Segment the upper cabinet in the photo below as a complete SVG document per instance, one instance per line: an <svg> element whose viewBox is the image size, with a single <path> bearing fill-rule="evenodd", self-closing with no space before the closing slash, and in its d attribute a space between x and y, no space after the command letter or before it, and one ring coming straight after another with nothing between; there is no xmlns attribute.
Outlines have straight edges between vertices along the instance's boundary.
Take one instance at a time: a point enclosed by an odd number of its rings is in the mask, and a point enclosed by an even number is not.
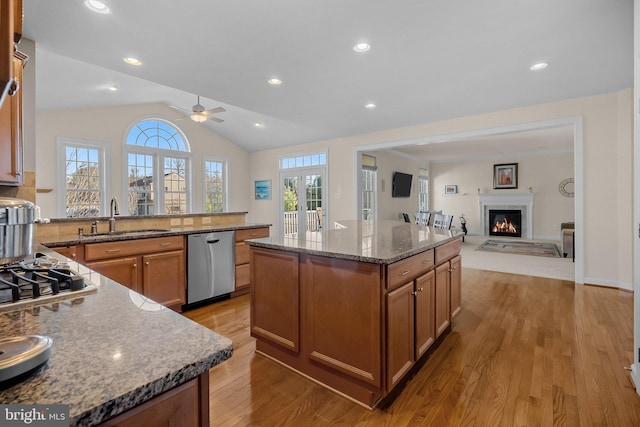
<svg viewBox="0 0 640 427"><path fill-rule="evenodd" d="M13 81L13 62L14 40L14 23L15 17L14 10L15 4L14 0L0 0L0 105L4 104L10 86Z"/></svg>
<svg viewBox="0 0 640 427"><path fill-rule="evenodd" d="M22 33L22 0L0 0L0 91L0 152L0 185L21 185L23 181L22 158L22 91L20 86L22 82L22 71L28 57L17 50L17 43Z"/></svg>

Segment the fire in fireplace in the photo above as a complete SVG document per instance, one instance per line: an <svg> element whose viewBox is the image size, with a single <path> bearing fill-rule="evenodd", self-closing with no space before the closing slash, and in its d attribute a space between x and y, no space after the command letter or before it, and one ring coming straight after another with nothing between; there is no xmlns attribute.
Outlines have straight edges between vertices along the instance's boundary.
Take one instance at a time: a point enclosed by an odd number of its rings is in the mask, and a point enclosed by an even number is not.
<svg viewBox="0 0 640 427"><path fill-rule="evenodd" d="M522 233L521 226L521 220L522 214L520 210L489 210L489 227L490 235L499 236L521 237Z"/></svg>

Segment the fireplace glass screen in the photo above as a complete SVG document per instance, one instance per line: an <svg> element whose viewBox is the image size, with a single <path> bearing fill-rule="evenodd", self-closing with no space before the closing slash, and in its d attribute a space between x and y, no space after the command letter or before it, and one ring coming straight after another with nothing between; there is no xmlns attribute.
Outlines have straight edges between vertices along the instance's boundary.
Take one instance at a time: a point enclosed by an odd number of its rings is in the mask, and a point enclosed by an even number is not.
<svg viewBox="0 0 640 427"><path fill-rule="evenodd" d="M501 236L522 237L522 232L521 226L522 218L522 214L520 210L489 210L489 234L495 236Z"/></svg>

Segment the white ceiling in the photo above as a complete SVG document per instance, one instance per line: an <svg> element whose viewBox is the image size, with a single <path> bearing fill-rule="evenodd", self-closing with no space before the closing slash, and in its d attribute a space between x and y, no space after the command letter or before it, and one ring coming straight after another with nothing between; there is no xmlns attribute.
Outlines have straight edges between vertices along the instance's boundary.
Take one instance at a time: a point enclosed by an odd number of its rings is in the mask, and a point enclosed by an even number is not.
<svg viewBox="0 0 640 427"><path fill-rule="evenodd" d="M191 109L198 93L205 108L223 107L228 111L216 115L226 122L205 124L214 131L247 150L254 151L393 128L547 102L611 92L633 86L633 0L498 0L472 1L450 0L272 0L194 0L184 1L167 0L105 1L112 11L106 16L89 11L80 0L24 1L24 36L37 42L37 110L161 102ZM512 140L521 136L532 145L510 144L525 151L540 150L549 134L532 131L510 136ZM425 155L417 150L444 150L458 154L477 145L461 150L450 144L434 144L405 149L415 155ZM363 39L372 45L370 52L358 54L350 48ZM122 62L123 56L137 56L144 64L136 68ZM533 73L528 67L539 60L550 63L547 69ZM279 87L267 85L267 79L276 76L285 82ZM113 94L105 89L114 83L121 89ZM363 107L368 101L378 104L372 111ZM433 152L440 160L452 154ZM265 124L257 129L254 122Z"/></svg>

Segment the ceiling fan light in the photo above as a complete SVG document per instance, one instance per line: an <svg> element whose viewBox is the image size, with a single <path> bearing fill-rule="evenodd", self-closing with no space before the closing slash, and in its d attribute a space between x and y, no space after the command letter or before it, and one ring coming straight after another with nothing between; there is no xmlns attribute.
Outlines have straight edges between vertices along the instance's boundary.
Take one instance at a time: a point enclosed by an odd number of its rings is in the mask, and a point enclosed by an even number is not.
<svg viewBox="0 0 640 427"><path fill-rule="evenodd" d="M201 114L192 114L190 117L194 122L201 123L207 120L207 117Z"/></svg>

